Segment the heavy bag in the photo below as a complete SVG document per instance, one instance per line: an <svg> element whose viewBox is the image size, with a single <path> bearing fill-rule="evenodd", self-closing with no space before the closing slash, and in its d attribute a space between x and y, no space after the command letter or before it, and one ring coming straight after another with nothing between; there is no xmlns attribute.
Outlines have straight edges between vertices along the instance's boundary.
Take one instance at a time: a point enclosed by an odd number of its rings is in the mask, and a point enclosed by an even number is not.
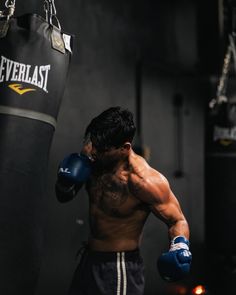
<svg viewBox="0 0 236 295"><path fill-rule="evenodd" d="M49 151L56 124L57 117L66 81L71 54L71 36L64 33L57 27L35 14L29 14L17 17L1 17L0 22L0 164L0 294L9 295L34 295L40 268L43 237L43 212L46 206L45 187Z"/></svg>
<svg viewBox="0 0 236 295"><path fill-rule="evenodd" d="M206 172L205 176L206 198L206 238L208 242L210 252L225 254L236 254L236 239L234 234L236 231L236 200L235 196L236 192L236 104L230 101L226 101L219 104L216 104L213 109L208 110L206 135Z"/></svg>

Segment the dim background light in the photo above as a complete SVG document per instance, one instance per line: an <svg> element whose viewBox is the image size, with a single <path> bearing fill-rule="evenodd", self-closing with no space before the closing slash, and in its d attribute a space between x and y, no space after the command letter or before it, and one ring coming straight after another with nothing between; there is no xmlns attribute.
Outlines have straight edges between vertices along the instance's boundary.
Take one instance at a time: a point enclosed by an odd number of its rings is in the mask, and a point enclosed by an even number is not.
<svg viewBox="0 0 236 295"><path fill-rule="evenodd" d="M192 290L192 294L201 295L208 294L206 293L206 289L203 285L199 285L193 288L195 289Z"/></svg>

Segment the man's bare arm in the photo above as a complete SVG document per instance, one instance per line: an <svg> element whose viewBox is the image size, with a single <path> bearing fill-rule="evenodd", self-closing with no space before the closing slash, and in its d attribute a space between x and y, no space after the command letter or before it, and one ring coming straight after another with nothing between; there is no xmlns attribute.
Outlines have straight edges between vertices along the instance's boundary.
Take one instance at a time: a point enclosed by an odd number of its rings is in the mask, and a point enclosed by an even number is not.
<svg viewBox="0 0 236 295"><path fill-rule="evenodd" d="M157 264L160 275L164 280L171 281L175 281L183 278L190 272L190 268L192 257L191 253L189 250L189 229L188 224L183 214L178 201L171 190L167 179L157 171L149 167L144 167L133 174L133 183L132 183L135 194L138 198L149 205L152 212L159 218L166 223L169 229L170 245L169 251L162 254L158 259Z"/></svg>
<svg viewBox="0 0 236 295"><path fill-rule="evenodd" d="M170 240L177 236L184 236L189 240L189 229L188 224L182 211L179 203L177 199L171 190L168 182L166 178L156 170L150 168L145 171L146 169L140 173L134 175L133 180L133 186L136 196L144 202L149 204L151 211L168 226Z"/></svg>
<svg viewBox="0 0 236 295"><path fill-rule="evenodd" d="M158 181L158 187L159 188L155 187L155 182L150 184L150 192L148 193L153 193L153 201L150 207L152 212L163 221L166 223L169 229L169 234L170 240L177 236L184 236L189 240L189 227L184 215L182 211L179 203L177 199L171 190L168 181L160 174L161 180Z"/></svg>

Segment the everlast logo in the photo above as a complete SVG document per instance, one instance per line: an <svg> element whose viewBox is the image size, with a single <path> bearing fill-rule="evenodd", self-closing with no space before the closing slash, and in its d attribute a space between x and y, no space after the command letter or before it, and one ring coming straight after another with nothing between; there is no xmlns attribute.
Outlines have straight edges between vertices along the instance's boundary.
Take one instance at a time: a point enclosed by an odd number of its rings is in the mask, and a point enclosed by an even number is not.
<svg viewBox="0 0 236 295"><path fill-rule="evenodd" d="M36 86L44 91L48 93L47 87L48 81L49 72L52 66L48 65L34 66L25 64L10 60L3 56L1 56L0 71L0 83L5 82L16 82L27 83ZM35 91L35 89L28 88L24 88L22 84L15 83L8 86L16 92L21 95L27 92L31 91Z"/></svg>
<svg viewBox="0 0 236 295"><path fill-rule="evenodd" d="M222 144L227 145L231 143L233 142L231 141L236 141L236 126L231 128L223 128L218 126L214 126L214 131L213 135L214 141L218 141L219 140Z"/></svg>

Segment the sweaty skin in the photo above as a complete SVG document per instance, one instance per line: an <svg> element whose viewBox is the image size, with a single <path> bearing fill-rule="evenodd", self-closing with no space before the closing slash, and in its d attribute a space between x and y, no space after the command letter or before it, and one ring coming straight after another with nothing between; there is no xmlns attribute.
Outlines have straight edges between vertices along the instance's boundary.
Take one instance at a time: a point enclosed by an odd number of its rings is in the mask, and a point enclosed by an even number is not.
<svg viewBox="0 0 236 295"><path fill-rule="evenodd" d="M93 147L93 153L88 147L84 147L83 153L91 154L98 163L95 167L92 175L86 187L89 197L89 205L90 227L89 247L93 250L100 251L129 251L139 248L142 236L143 227L148 216L152 212L160 219L168 225L169 237L171 239L178 235L182 235L189 239L189 230L187 222L182 212L178 201L171 190L167 179L160 173L148 165L144 158L134 153L131 148L123 148L103 154L103 159ZM99 166L99 162L107 163L107 165ZM111 159L115 160L112 163Z"/></svg>

